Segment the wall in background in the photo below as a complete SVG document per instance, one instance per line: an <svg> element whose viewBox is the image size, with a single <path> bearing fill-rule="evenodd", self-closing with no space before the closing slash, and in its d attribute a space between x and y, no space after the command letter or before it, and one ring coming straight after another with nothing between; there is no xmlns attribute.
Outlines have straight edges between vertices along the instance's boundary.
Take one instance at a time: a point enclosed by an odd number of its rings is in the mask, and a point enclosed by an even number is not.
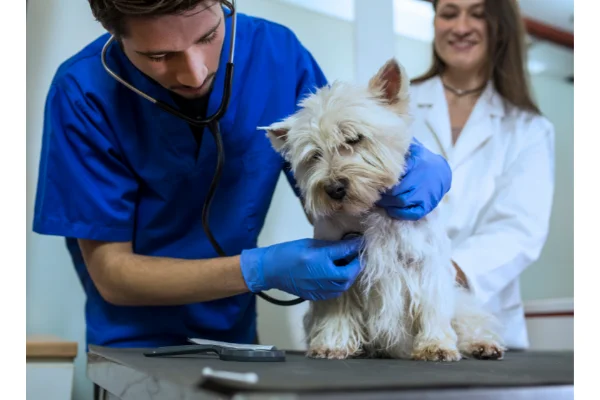
<svg viewBox="0 0 600 400"><path fill-rule="evenodd" d="M574 138L574 89L573 85L561 79L543 75L532 76L532 89L542 111L555 126L555 160L556 164L555 175L555 189L553 209L551 217L549 236L539 260L528 268L521 276L522 295L525 301L530 300L558 298L563 297L570 298L574 296Z"/></svg>
<svg viewBox="0 0 600 400"><path fill-rule="evenodd" d="M59 0L32 0L27 9L27 93L27 213L26 220L27 224L26 253L27 257L26 292L27 305L26 328L27 334L36 333L50 334L79 343L78 355L75 361L74 399L92 399L92 386L85 376L86 362L85 353L84 294L73 268L62 238L35 235L31 229L39 160L45 98L52 78L59 64L93 39L104 32L101 26L94 21L87 1Z"/></svg>
<svg viewBox="0 0 600 400"><path fill-rule="evenodd" d="M79 355L76 360L76 370L74 399L91 399L91 385L85 375L83 294L62 239L37 235L31 232L32 213L37 179L44 101L49 84L58 65L93 39L104 32L99 24L93 20L87 2L68 0L33 0L27 11L27 228L27 333L49 333L80 343ZM553 79L541 77L534 79L534 86L543 109L557 126L557 179L560 186L555 198L552 232L541 260L523 275L523 290L525 299L573 295L573 226L572 222L573 152L573 87ZM329 79L354 80L354 67L353 26L351 22L336 19L271 0L240 0L239 11L276 21L290 27L318 61ZM312 231L297 200L285 179L281 178L258 244L265 245L311 236ZM272 306L259 299L259 332L262 341L290 348L303 348L300 321L306 305L287 308ZM431 51L426 43L403 37L397 37L396 54L412 77L428 67ZM276 291L273 295L282 298L290 297ZM278 329L283 322L284 329Z"/></svg>

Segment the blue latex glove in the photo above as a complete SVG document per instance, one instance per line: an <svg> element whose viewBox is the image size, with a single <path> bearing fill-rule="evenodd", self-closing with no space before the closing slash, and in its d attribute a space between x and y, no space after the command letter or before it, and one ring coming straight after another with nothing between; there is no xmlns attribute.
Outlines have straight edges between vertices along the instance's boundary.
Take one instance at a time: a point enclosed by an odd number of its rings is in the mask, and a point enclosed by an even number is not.
<svg viewBox="0 0 600 400"><path fill-rule="evenodd" d="M450 190L452 178L452 172L447 162L442 156L432 153L417 140L413 139L407 156L405 173L400 178L400 183L384 193L381 198L376 204L385 209L388 215L395 219L412 220L419 220L435 209L446 193Z"/></svg>
<svg viewBox="0 0 600 400"><path fill-rule="evenodd" d="M311 239L305 239L274 245L269 247L244 250L241 254L241 266L242 274L251 293L272 289L278 289L307 300L323 300L337 297L350 288L361 270L358 254L362 242L360 238L335 242L322 241ZM347 261L337 262L344 259Z"/></svg>

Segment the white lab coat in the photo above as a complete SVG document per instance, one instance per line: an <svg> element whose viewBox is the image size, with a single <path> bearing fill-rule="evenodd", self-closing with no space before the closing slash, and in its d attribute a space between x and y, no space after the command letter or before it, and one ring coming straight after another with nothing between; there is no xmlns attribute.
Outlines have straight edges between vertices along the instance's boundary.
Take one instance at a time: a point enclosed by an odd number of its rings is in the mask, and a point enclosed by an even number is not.
<svg viewBox="0 0 600 400"><path fill-rule="evenodd" d="M529 346L519 282L520 273L539 257L548 234L554 187L554 127L545 117L505 107L501 98L490 82L476 104L455 146L452 145L451 130L447 105L441 80L436 77L412 86L411 93L414 118L412 127L415 136L429 149L444 156L448 161L453 173L452 187L438 207L446 221L448 233L452 243L452 258L465 273L470 287L487 308L497 316L502 324L507 347L515 349L523 349Z"/></svg>

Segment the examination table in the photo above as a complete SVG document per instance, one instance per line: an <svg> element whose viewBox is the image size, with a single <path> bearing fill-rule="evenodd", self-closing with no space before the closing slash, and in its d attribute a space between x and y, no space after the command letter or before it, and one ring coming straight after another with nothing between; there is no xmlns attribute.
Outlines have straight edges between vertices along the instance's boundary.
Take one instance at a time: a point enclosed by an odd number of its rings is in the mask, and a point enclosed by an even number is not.
<svg viewBox="0 0 600 400"><path fill-rule="evenodd" d="M508 352L501 361L467 359L454 363L428 362L405 360L375 359L326 360L309 359L299 352L287 352L286 362L248 362L222 361L212 355L191 355L163 357L145 357L143 353L150 349L120 349L89 346L87 375L100 389L103 399L141 400L168 399L340 399L501 399L512 400L535 399L574 399L574 352ZM240 373L251 373L256 378L254 382L238 380L237 376L246 376Z"/></svg>

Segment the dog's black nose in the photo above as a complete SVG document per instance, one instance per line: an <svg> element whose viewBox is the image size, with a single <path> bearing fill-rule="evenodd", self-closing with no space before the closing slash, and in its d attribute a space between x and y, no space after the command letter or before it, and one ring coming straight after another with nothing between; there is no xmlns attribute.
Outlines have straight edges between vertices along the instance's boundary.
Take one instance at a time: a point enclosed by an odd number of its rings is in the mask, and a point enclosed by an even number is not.
<svg viewBox="0 0 600 400"><path fill-rule="evenodd" d="M346 195L346 190L348 183L347 179L341 179L337 181L332 182L325 186L325 190L328 195L333 199L338 200L342 200Z"/></svg>

